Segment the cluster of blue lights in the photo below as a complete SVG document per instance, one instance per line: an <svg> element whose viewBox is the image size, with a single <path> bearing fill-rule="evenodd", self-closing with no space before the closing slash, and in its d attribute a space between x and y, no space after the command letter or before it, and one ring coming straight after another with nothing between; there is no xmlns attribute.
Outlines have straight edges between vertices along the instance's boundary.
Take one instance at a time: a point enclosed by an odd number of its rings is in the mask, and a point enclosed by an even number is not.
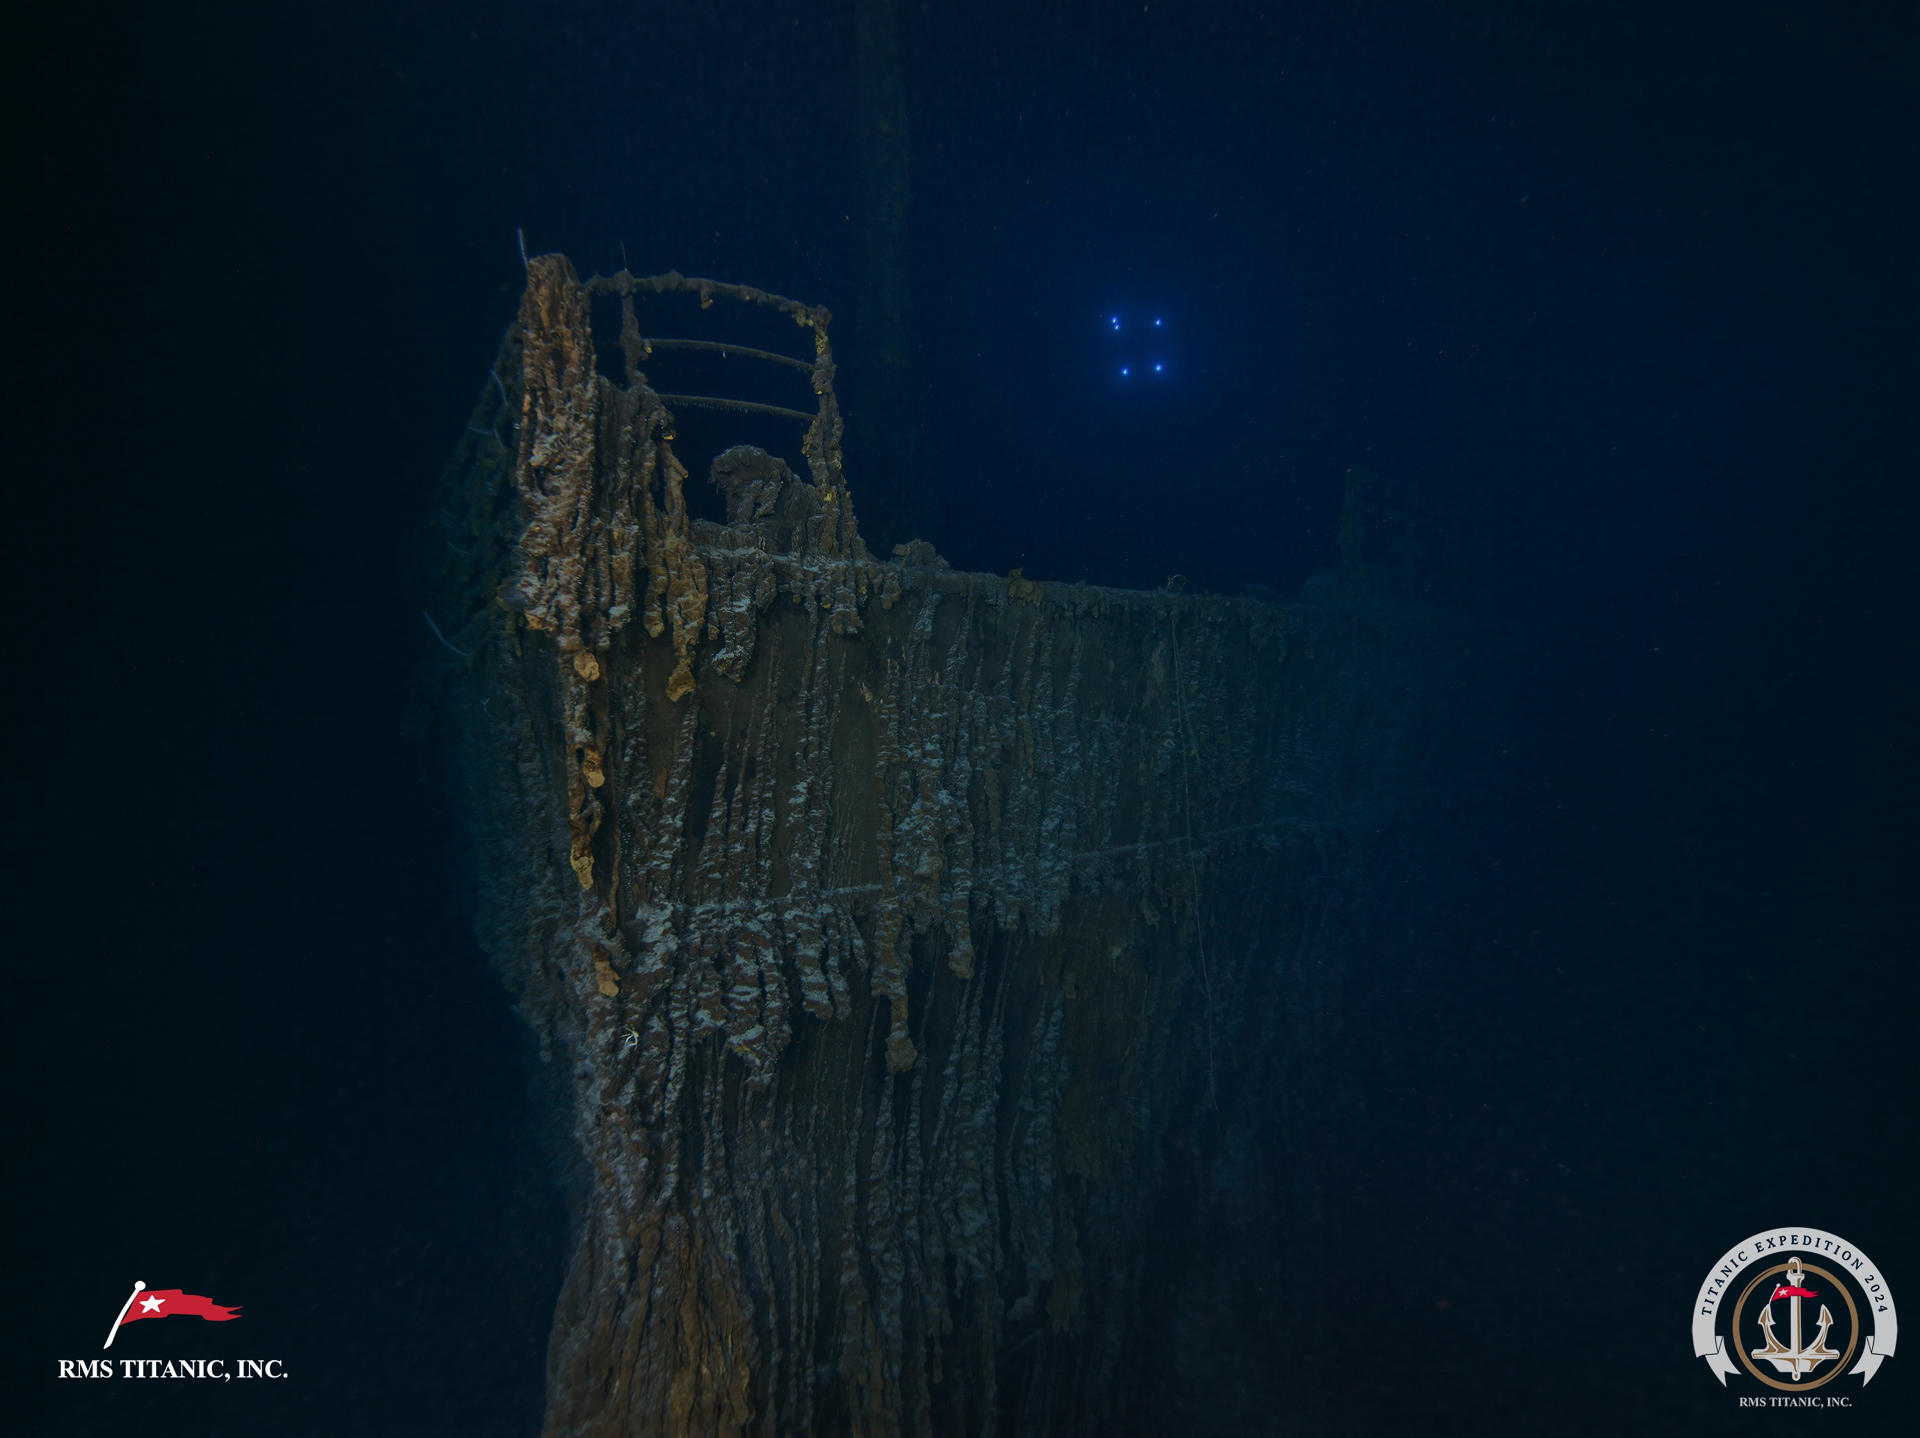
<svg viewBox="0 0 1920 1438"><path fill-rule="evenodd" d="M1130 341L1144 341L1142 347L1148 352L1130 354L1116 361L1115 368L1120 379L1129 379L1136 375L1162 377L1169 371L1166 358L1151 353L1165 332L1164 316L1155 316L1136 325L1129 323L1121 313L1111 313L1107 323L1109 332L1115 336L1124 335Z"/></svg>

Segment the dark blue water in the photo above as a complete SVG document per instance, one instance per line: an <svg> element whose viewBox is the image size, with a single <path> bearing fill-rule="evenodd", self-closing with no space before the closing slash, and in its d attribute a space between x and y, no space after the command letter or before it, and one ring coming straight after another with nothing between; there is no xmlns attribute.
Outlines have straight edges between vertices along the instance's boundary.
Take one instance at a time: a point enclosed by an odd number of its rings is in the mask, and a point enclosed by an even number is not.
<svg viewBox="0 0 1920 1438"><path fill-rule="evenodd" d="M1348 1288L1324 1295L1330 1362L1272 1376L1273 1431L1710 1432L1750 1423L1688 1351L1688 1304L1720 1251L1769 1223L1811 1223L1854 1237L1912 1293L1914 942L1915 29L1911 6L1630 5L1570 16L1513 5L1093 5L901 7L911 138L911 381L890 419L912 437L913 469L872 543L923 535L957 566L1111 585L1291 593L1334 562L1344 474L1358 466L1417 496L1427 537L1417 595L1452 616L1400 896L1347 985L1327 1228L1299 1238L1345 1256ZM449 831L407 695L421 644L416 528L518 298L517 234L590 270L681 268L833 306L858 503L881 336L865 322L852 6L567 4L532 7L67 7L28 18L8 52L12 302L5 430L11 582L7 868L14 1259L7 1354L24 1433L534 1433L547 1328L565 1250L530 1042L471 941L448 874ZM292 1373L279 1387L56 1380L58 1359L89 1358L134 1277L249 1305L249 1343ZM1849 1412L1799 1420L1894 1432L1915 1401L1897 1358Z"/></svg>

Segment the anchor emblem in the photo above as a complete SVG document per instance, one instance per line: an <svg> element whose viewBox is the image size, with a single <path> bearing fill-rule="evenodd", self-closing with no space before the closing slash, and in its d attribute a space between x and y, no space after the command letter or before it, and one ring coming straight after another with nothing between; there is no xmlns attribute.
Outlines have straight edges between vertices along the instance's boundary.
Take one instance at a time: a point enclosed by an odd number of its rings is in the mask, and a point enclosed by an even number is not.
<svg viewBox="0 0 1920 1438"><path fill-rule="evenodd" d="M1803 1346L1802 1302L1819 1295L1802 1284L1804 1273L1801 1260L1796 1256L1788 1261L1785 1283L1777 1286L1758 1320L1765 1335L1765 1346L1749 1350L1753 1358L1771 1363L1777 1373L1790 1374L1797 1383L1804 1374L1811 1374L1819 1364L1839 1359L1841 1354L1825 1344L1833 1320L1826 1304L1820 1306L1817 1330L1810 1346ZM1789 1300L1789 1343L1782 1344L1773 1329L1772 1301L1783 1297Z"/></svg>

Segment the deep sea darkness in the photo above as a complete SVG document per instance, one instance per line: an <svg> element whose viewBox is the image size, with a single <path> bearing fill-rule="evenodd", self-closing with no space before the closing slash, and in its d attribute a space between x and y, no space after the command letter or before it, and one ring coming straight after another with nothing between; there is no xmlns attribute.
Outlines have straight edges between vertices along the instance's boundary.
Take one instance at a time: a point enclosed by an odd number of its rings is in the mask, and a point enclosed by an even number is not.
<svg viewBox="0 0 1920 1438"><path fill-rule="evenodd" d="M1915 756L1916 12L1911 4L1002 4L904 3L911 162L911 465L873 549L919 534L958 567L1093 584L1288 594L1334 563L1344 475L1359 467L1415 493L1427 528L1416 591L1451 623L1406 837L1424 859L1349 984L1329 1231L1296 1235L1343 1256L1346 1291L1284 1297L1325 1311L1332 1361L1271 1376L1274 1433L1913 1432L1920 1353L1891 1359L1846 1414L1741 1413L1689 1350L1691 1299L1722 1250L1769 1224L1813 1224L1854 1238L1916 1306ZM427 646L417 545L431 492L519 301L519 242L598 271L682 269L833 306L857 503L877 339L863 324L852 4L352 5L65 5L18 13L6 51L9 301L4 443L9 624L6 863L9 1433L532 1435L540 1426L545 1342L567 1246L552 1165L566 1134L536 1076L532 1041L470 936L415 676ZM244 1351L285 1362L280 1385L58 1381L60 1358L91 1358L134 1277L248 1305Z"/></svg>

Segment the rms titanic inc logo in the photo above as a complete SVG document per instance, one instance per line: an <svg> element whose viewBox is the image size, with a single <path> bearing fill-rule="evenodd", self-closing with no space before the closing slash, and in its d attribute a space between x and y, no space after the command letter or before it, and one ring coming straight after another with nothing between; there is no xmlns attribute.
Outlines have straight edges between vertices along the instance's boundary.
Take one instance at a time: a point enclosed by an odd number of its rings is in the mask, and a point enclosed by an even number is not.
<svg viewBox="0 0 1920 1438"><path fill-rule="evenodd" d="M1759 1384L1758 1392L1742 1381L1741 1407L1848 1407L1896 1348L1898 1318L1885 1276L1856 1245L1818 1229L1783 1229L1760 1232L1727 1252L1708 1274L1697 1297L1692 1323L1693 1349L1724 1387L1730 1374ZM1843 1376L1860 1380L1820 1392Z"/></svg>
<svg viewBox="0 0 1920 1438"><path fill-rule="evenodd" d="M59 1379L177 1379L226 1381L255 1378L282 1379L288 1376L280 1359L223 1358L102 1357L58 1360ZM219 1304L206 1297L174 1289L149 1289L143 1281L138 1280L107 1331L102 1350L111 1349L124 1326L142 1320L187 1315L222 1324L240 1318L240 1306Z"/></svg>

